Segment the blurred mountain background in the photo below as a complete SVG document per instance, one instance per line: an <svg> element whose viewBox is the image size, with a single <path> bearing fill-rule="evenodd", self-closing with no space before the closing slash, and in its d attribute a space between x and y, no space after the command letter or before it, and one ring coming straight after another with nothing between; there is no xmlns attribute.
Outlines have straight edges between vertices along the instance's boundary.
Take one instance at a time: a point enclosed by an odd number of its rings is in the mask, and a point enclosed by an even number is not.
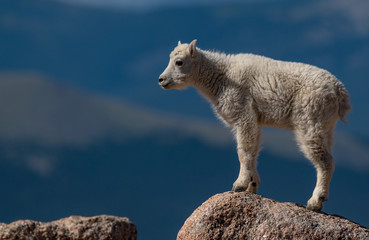
<svg viewBox="0 0 369 240"><path fill-rule="evenodd" d="M233 139L227 128L217 120L207 102L193 89L182 91L164 91L157 84L158 77L168 63L170 51L176 46L178 39L185 43L197 38L199 48L220 50L228 53L249 52L283 60L304 62L324 68L332 72L344 83L351 95L353 110L347 118L349 125L338 123L334 153L336 169L331 185L330 198L323 210L328 213L341 215L369 228L369 110L369 80L369 2L365 0L291 1L287 0L237 1L190 1L179 3L168 0L147 1L59 0L1 0L0 8L0 222L8 222L20 219L47 221L71 215L84 215L109 214L129 217L138 227L139 239L173 239L185 220L197 206L214 194L230 190L238 172L238 161ZM259 194L278 200L305 204L315 186L315 170L299 152L290 132L269 128L264 130L262 151L259 160L259 171L262 179Z"/></svg>

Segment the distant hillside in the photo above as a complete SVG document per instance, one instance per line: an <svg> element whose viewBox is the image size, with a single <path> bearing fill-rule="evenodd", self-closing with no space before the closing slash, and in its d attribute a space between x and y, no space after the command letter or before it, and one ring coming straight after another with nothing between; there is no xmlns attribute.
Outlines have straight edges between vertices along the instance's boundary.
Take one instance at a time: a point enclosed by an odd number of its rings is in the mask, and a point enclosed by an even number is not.
<svg viewBox="0 0 369 240"><path fill-rule="evenodd" d="M89 93L69 87L45 76L35 73L24 73L0 73L0 110L1 114L0 125L0 140L7 141L32 141L40 144L51 145L67 145L67 146L92 144L103 139L112 139L116 138L121 141L155 135L162 136L171 135L176 132L184 138L190 136L212 144L227 144L231 143L230 133L219 125L189 118L185 119L146 109L105 96Z"/></svg>

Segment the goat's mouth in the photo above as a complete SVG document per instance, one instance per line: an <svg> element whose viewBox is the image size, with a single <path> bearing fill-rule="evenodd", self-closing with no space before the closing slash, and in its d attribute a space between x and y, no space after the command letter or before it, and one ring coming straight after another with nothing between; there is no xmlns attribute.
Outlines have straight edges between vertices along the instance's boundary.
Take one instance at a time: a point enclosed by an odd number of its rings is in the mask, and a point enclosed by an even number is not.
<svg viewBox="0 0 369 240"><path fill-rule="evenodd" d="M158 84L164 89L168 89L171 87L169 86L173 84L170 82L163 82Z"/></svg>

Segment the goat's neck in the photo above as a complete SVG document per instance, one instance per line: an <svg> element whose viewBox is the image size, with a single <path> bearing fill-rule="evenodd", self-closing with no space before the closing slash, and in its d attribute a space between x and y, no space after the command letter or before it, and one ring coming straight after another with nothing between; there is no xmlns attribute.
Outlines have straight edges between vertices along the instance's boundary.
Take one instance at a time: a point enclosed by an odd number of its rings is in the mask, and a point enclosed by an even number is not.
<svg viewBox="0 0 369 240"><path fill-rule="evenodd" d="M226 64L227 66L226 59L226 55L218 53L208 52L209 51L198 50L198 55L199 73L197 78L194 83L194 87L198 89L202 95L204 95L211 103L216 104L218 103L218 99L221 94L224 90L226 85Z"/></svg>

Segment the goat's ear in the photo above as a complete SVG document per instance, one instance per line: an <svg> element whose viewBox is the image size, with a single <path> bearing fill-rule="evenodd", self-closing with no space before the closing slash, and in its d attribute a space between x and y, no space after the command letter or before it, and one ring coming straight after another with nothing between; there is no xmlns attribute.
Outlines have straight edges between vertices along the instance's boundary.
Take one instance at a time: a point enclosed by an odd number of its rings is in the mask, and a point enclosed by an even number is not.
<svg viewBox="0 0 369 240"><path fill-rule="evenodd" d="M192 41L189 46L189 52L191 56L191 57L195 58L197 54L196 45L197 41L196 39Z"/></svg>
<svg viewBox="0 0 369 240"><path fill-rule="evenodd" d="M181 41L178 41L178 46L182 45L181 44Z"/></svg>

